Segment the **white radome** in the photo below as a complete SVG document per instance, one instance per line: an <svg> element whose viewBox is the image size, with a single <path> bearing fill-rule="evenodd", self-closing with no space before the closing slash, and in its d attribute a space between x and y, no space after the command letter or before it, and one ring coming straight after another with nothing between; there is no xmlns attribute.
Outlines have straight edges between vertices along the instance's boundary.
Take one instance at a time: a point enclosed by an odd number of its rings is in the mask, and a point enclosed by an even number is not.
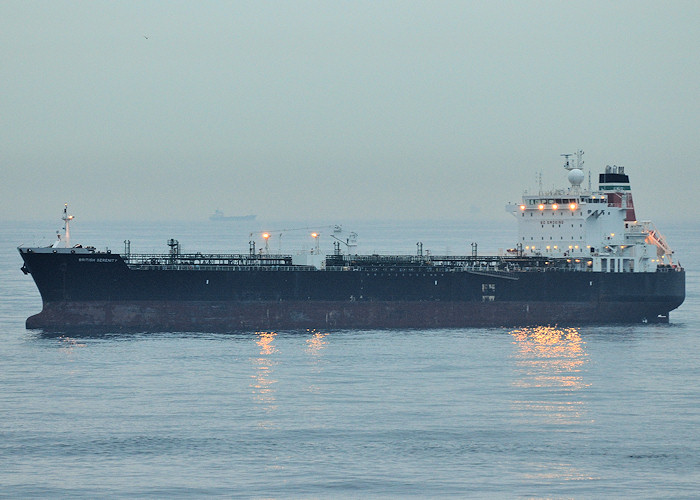
<svg viewBox="0 0 700 500"><path fill-rule="evenodd" d="M572 169L568 175L568 180L572 186L580 186L583 181L585 176L582 170L578 169Z"/></svg>

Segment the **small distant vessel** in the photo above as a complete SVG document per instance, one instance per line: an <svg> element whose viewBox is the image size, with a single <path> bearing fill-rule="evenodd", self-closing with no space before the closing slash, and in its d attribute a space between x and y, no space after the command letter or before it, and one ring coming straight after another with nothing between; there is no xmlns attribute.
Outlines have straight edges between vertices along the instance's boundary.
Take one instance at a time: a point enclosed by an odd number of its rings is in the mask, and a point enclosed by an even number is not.
<svg viewBox="0 0 700 500"><path fill-rule="evenodd" d="M230 221L252 221L256 219L256 215L227 216L225 216L223 211L216 209L214 213L208 218L212 221L218 222L225 221L229 222Z"/></svg>

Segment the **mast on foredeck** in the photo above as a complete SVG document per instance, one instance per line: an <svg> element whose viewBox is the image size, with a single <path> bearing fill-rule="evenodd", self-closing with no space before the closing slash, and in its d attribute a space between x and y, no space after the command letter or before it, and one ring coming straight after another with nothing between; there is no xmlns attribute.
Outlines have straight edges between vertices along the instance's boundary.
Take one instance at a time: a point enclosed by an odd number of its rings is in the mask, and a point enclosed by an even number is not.
<svg viewBox="0 0 700 500"><path fill-rule="evenodd" d="M68 215L67 210L67 202L64 205L64 210L62 219L64 222L64 235L65 243L66 247L70 247L70 228L69 230L70 221L75 217L72 215Z"/></svg>
<svg viewBox="0 0 700 500"><path fill-rule="evenodd" d="M61 247L70 248L70 221L75 217L72 215L68 215L67 208L67 203L65 203L64 206L63 216L60 218L64 221L63 230L63 236L57 230L57 241L53 244L53 248L59 248Z"/></svg>

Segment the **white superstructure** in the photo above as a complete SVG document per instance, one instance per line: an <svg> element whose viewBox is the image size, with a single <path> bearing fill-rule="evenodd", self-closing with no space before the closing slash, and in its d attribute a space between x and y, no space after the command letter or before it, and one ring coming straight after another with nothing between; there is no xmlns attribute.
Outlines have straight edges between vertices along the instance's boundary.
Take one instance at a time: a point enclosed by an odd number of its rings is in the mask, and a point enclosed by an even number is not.
<svg viewBox="0 0 700 500"><path fill-rule="evenodd" d="M575 164L567 154L565 167L568 172L569 188L546 191L541 190L536 194L524 194L521 204L508 204L505 209L518 219L518 245L514 251L526 256L538 255L555 258L565 258L571 262L572 267L605 272L654 272L659 265L672 265L672 251L650 221L637 221L628 177L621 166L606 166L605 173L600 174L597 190L591 189L590 178L588 189L581 186L585 178L582 159L583 151L578 151Z"/></svg>

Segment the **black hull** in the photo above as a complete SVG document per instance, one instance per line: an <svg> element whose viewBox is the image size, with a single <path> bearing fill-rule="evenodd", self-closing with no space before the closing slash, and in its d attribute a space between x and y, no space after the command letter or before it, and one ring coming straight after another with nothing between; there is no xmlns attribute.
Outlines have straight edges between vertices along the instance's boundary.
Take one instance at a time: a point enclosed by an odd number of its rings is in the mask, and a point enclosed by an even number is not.
<svg viewBox="0 0 700 500"><path fill-rule="evenodd" d="M322 301L284 302L158 302L90 301L86 302L62 302L45 304L42 312L27 319L26 328L53 331L108 328L147 331L209 331L222 332L248 330L308 329L500 327L563 324L567 325L657 322L668 322L668 306L664 303L617 302L613 304L598 304L575 302L541 303L408 302L385 302L345 303Z"/></svg>
<svg viewBox="0 0 700 500"><path fill-rule="evenodd" d="M58 331L75 328L120 328L150 331L186 330L191 331L217 331L325 328L406 328L516 326L551 324L626 323L668 321L669 312L681 305L685 296L685 272L676 270L650 273L601 273L559 270L479 272L456 269L365 269L359 270L257 269L235 270L183 265L176 269L132 269L116 254L39 253L21 249L26 271L31 272L42 296L43 311L27 320L27 327Z"/></svg>

